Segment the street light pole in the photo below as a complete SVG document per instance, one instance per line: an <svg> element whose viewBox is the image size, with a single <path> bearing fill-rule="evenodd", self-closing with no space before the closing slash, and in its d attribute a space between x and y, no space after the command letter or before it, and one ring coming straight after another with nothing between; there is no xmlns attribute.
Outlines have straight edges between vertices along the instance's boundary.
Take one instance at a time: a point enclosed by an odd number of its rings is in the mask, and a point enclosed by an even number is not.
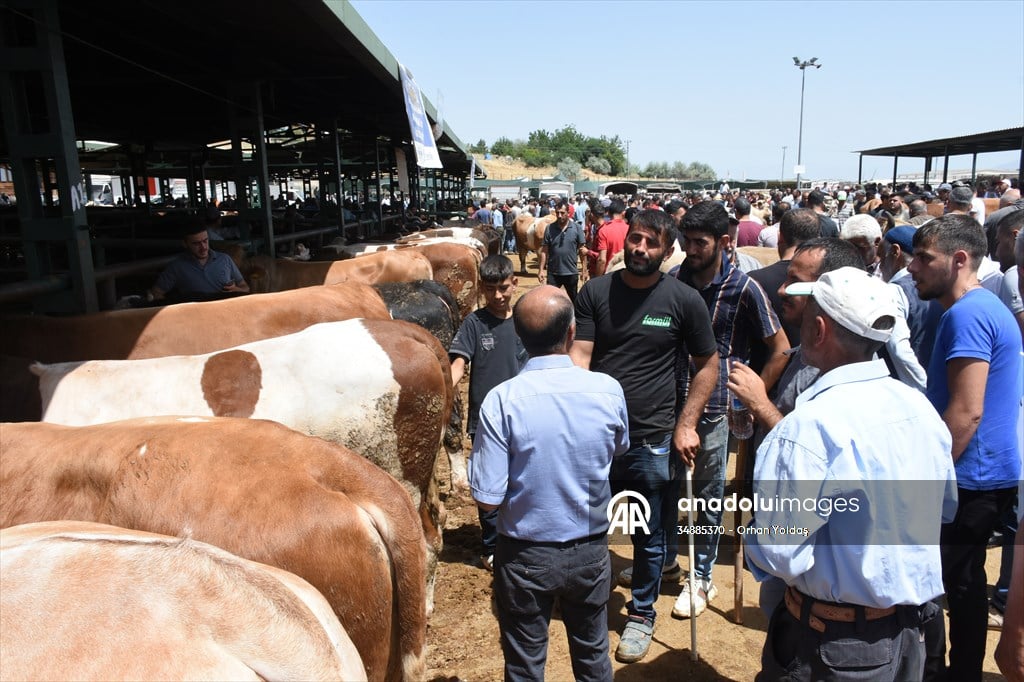
<svg viewBox="0 0 1024 682"><path fill-rule="evenodd" d="M800 167L802 163L802 133L805 85L805 71L807 67L821 68L821 64L817 62L818 58L815 57L805 61L801 61L798 57L793 57L794 65L798 67L801 71L801 88L800 115L798 139L798 157L797 166ZM796 186L799 191L800 188L801 172L796 174Z"/></svg>
<svg viewBox="0 0 1024 682"><path fill-rule="evenodd" d="M780 185L784 179L785 173L785 161L787 146L783 145L782 148L782 163L780 175Z"/></svg>

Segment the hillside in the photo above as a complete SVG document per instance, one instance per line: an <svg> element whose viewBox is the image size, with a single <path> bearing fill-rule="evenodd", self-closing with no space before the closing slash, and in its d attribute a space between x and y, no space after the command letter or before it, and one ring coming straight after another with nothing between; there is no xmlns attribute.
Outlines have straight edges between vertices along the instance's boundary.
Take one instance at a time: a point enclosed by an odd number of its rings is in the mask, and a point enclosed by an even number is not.
<svg viewBox="0 0 1024 682"><path fill-rule="evenodd" d="M535 179L552 176L557 173L557 168L553 166L539 167L528 167L520 160L509 157L492 158L488 160L478 154L476 163L486 170L488 180L512 180L524 177ZM583 168L580 180L588 180L601 181L615 179L615 176L603 175Z"/></svg>

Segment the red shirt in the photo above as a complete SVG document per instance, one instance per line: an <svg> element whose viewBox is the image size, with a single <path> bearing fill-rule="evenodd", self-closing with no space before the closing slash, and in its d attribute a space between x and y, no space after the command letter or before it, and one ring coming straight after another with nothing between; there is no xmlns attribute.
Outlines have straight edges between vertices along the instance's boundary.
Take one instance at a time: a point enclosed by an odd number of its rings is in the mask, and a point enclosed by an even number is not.
<svg viewBox="0 0 1024 682"><path fill-rule="evenodd" d="M745 220L739 222L737 229L737 247L750 246L759 246L758 237L764 226L755 221Z"/></svg>
<svg viewBox="0 0 1024 682"><path fill-rule="evenodd" d="M623 250L626 235L628 231L628 224L621 218L610 221L601 227L598 233L597 240L597 251L606 251L606 264L610 263L614 256L618 253Z"/></svg>

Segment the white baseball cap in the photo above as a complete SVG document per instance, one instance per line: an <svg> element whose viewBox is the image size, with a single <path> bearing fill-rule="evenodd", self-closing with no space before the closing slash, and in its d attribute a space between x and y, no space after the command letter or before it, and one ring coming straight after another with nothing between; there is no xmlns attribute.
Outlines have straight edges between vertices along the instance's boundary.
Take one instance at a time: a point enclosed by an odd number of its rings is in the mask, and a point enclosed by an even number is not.
<svg viewBox="0 0 1024 682"><path fill-rule="evenodd" d="M875 329L874 324L884 316L895 317L899 314L889 288L881 279L868 275L865 271L850 267L844 267L824 274L815 282L800 282L789 285L784 292L791 296L813 296L819 307L832 319L846 329L862 337L883 342L889 339L892 329Z"/></svg>

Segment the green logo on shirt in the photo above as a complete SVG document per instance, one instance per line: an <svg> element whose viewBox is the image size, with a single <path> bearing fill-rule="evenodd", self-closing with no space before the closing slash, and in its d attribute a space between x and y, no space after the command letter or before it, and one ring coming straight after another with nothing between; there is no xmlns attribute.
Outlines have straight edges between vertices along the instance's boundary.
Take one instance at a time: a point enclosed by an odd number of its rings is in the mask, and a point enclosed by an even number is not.
<svg viewBox="0 0 1024 682"><path fill-rule="evenodd" d="M651 326L663 328L669 328L671 325L671 317L667 316L661 317L657 317L650 315L645 315L641 323L644 326Z"/></svg>

